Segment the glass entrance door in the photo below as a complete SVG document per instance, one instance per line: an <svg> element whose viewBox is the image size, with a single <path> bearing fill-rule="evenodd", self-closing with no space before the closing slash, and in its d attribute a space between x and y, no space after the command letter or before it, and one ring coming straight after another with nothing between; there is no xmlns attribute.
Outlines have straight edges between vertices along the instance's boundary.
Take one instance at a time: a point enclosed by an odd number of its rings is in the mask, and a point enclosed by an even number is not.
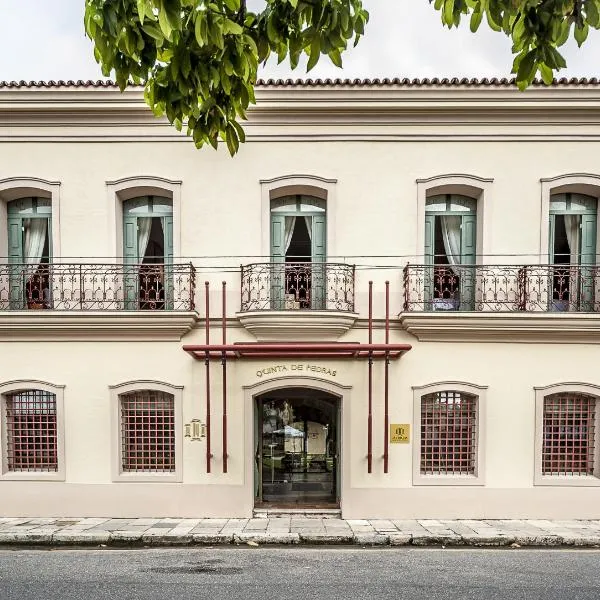
<svg viewBox="0 0 600 600"><path fill-rule="evenodd" d="M313 390L290 389L260 397L257 401L256 455L257 503L281 506L321 507L338 504L339 427L338 412L339 399Z"/></svg>

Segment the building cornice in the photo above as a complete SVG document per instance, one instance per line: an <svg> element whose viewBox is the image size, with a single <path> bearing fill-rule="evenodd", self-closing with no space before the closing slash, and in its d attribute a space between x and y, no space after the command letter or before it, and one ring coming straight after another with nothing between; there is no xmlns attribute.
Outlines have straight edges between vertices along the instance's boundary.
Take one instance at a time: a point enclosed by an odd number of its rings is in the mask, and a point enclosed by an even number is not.
<svg viewBox="0 0 600 600"><path fill-rule="evenodd" d="M438 141L533 140L600 140L600 86L595 79L585 83L566 83L547 87L536 85L521 93L511 84L373 83L308 84L266 83L256 86L257 105L248 110L249 119L245 126L250 141L363 141L434 140ZM0 141L179 141L191 143L185 134L177 131L164 119L156 118L145 104L141 87L132 87L122 93L113 85L0 84Z"/></svg>
<svg viewBox="0 0 600 600"><path fill-rule="evenodd" d="M30 311L12 311L0 314L0 342L11 342L88 340L99 341L178 341L195 327L198 321L198 315L194 312L107 312Z"/></svg>

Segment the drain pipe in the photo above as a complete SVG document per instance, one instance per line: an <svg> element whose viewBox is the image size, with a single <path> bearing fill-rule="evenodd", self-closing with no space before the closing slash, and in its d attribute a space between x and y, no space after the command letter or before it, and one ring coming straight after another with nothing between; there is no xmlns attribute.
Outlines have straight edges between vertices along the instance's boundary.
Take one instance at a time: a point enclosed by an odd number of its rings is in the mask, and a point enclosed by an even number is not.
<svg viewBox="0 0 600 600"><path fill-rule="evenodd" d="M211 418L210 395L210 356L208 350L205 355L206 375L206 465L207 473L211 473L211 461L212 457L211 450ZM205 329L206 345L210 346L210 333L209 282L205 280Z"/></svg>
<svg viewBox="0 0 600 600"><path fill-rule="evenodd" d="M222 441L223 473L228 473L228 449L227 426L227 369L226 352L223 350L222 357ZM222 281L222 340L223 346L226 346L226 282Z"/></svg>
<svg viewBox="0 0 600 600"><path fill-rule="evenodd" d="M367 462L368 474L372 473L372 382L372 374L373 358L372 351L369 351L368 356L368 421L367 444ZM368 303L368 342L370 346L372 343L372 330L373 326L372 319L372 311L373 293L372 295L373 282L369 280Z"/></svg>

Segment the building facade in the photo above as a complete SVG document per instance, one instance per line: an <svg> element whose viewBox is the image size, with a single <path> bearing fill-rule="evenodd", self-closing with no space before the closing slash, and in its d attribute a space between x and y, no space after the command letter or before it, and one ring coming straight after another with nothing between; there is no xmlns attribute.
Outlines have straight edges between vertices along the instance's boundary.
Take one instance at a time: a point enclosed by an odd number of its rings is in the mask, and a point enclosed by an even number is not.
<svg viewBox="0 0 600 600"><path fill-rule="evenodd" d="M600 273L598 269L598 203L600 193L600 85L594 80L563 81L519 92L507 81L261 81L246 128L248 140L232 160L224 150L196 150L189 139L149 113L139 88L120 93L110 82L0 83L0 447L0 515L5 516L170 516L247 517L260 510L340 510L344 518L600 518Z"/></svg>

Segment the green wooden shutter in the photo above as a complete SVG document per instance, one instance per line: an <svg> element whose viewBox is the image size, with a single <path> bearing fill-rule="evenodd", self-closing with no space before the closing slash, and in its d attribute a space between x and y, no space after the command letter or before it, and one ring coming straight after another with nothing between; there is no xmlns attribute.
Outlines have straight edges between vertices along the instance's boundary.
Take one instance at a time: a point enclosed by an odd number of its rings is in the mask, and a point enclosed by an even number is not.
<svg viewBox="0 0 600 600"><path fill-rule="evenodd" d="M431 310L432 306L434 283L434 270L433 266L435 258L434 253L435 215L425 215L424 250L424 263L428 266L424 269L423 278L423 300L425 310Z"/></svg>
<svg viewBox="0 0 600 600"><path fill-rule="evenodd" d="M326 267L325 263L326 259L326 216L323 214L312 216L311 251L312 270L311 293L311 309L322 310L326 308L326 289L327 285Z"/></svg>
<svg viewBox="0 0 600 600"><path fill-rule="evenodd" d="M550 215L549 230L549 245L548 249L549 251L548 259L550 264L555 264L555 223L556 215Z"/></svg>
<svg viewBox="0 0 600 600"><path fill-rule="evenodd" d="M474 311L475 287L476 278L475 275L475 267L469 265L475 265L476 259L476 235L477 223L476 214L462 216L461 225L461 265L465 265L461 268L460 277L460 310Z"/></svg>
<svg viewBox="0 0 600 600"><path fill-rule="evenodd" d="M124 284L125 310L136 310L138 307L138 295L139 277L137 263L139 263L138 250L138 242L137 219L135 216L125 214L123 218L123 231L124 235L123 244L124 260L125 264L124 269Z"/></svg>
<svg viewBox="0 0 600 600"><path fill-rule="evenodd" d="M284 306L284 268L283 263L285 263L285 216L271 213L271 218L271 308L274 310L283 310Z"/></svg>
<svg viewBox="0 0 600 600"><path fill-rule="evenodd" d="M164 251L164 282L165 308L169 310L174 308L173 255L173 216L161 217L163 233Z"/></svg>
<svg viewBox="0 0 600 600"><path fill-rule="evenodd" d="M581 218L581 252L580 259L581 265L596 265L597 214L584 214ZM592 311L594 307L594 269L581 267L581 311Z"/></svg>
<svg viewBox="0 0 600 600"><path fill-rule="evenodd" d="M8 261L10 265L9 284L9 302L11 310L18 310L24 308L24 290L25 284L22 265L23 261L23 226L21 217L17 216L8 216Z"/></svg>

